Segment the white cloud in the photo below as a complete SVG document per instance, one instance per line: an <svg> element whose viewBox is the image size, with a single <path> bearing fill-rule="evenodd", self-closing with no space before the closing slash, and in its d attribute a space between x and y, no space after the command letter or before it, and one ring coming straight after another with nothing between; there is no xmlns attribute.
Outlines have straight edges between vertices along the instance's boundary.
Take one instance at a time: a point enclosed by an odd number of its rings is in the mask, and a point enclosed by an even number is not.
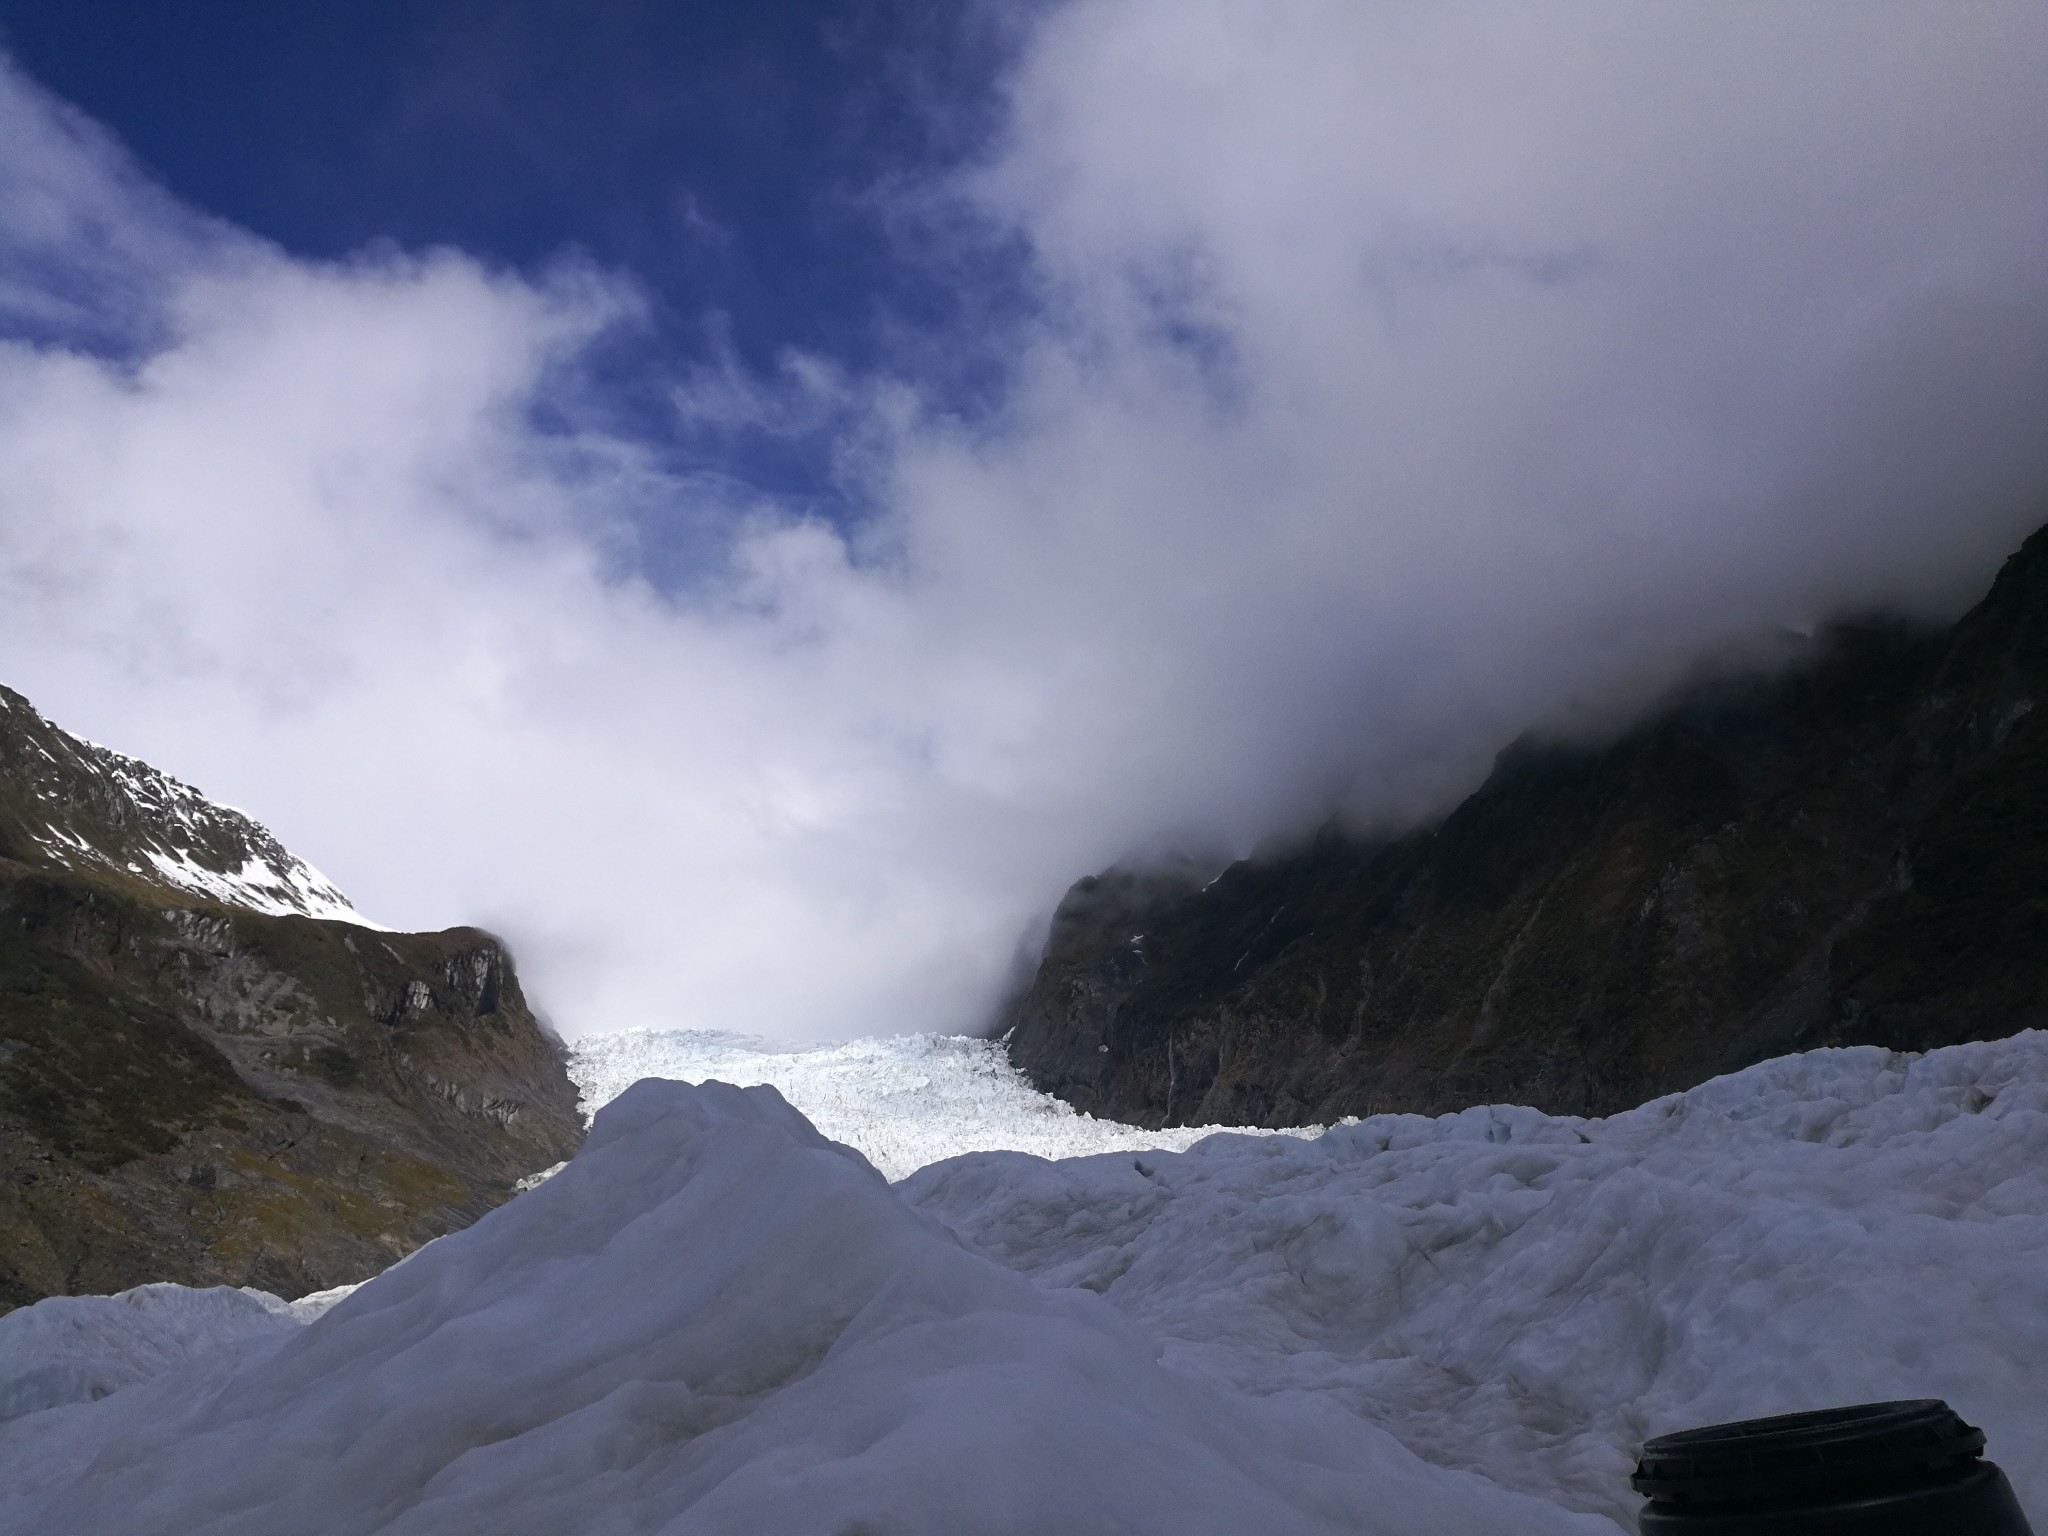
<svg viewBox="0 0 2048 1536"><path fill-rule="evenodd" d="M1002 413L969 429L924 410L911 389L800 361L780 383L698 374L676 396L709 419L845 418L877 510L857 553L821 523L665 475L631 443L533 427L585 348L636 308L629 282L576 270L520 279L450 252L306 265L175 208L97 135L15 76L0 84L0 179L38 188L34 223L0 213L0 277L31 298L66 250L124 253L75 270L148 341L134 362L27 344L0 352L0 674L62 721L252 808L385 922L497 926L564 1029L699 1026L813 1037L977 1023L1022 932L1072 878L1134 847L1185 836L1236 848L1342 799L1360 816L1402 818L1441 804L1523 725L1660 685L1699 652L1880 599L1952 611L2047 506L2048 169L2048 21L2031 5L1386 6L1075 0L1038 22L1014 79L1011 136L956 193L1029 242L1044 295ZM679 594L632 575L633 524L648 511L716 537Z"/></svg>

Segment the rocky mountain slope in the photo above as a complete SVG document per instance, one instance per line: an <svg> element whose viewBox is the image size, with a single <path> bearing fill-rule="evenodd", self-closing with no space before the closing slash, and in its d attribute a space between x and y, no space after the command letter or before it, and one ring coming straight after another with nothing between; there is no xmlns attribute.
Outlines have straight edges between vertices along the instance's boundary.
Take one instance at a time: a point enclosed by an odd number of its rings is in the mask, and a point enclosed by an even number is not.
<svg viewBox="0 0 2048 1536"><path fill-rule="evenodd" d="M249 1284L288 1296L360 1279L509 1198L518 1180L571 1154L582 1133L559 1050L527 1008L508 955L492 936L470 928L417 936L383 932L354 912L343 895L257 823L140 763L61 732L17 694L0 687L0 1308L60 1293L109 1292L149 1280Z"/></svg>
<svg viewBox="0 0 2048 1536"><path fill-rule="evenodd" d="M1440 824L1393 840L1364 842L1332 829L1286 855L1234 865L1208 885L1183 873L1115 871L1079 882L1061 904L1036 978L1008 1010L1011 1058L1039 1086L1090 1112L1145 1124L1297 1124L1389 1110L1438 1111L1504 1099L1557 1112L1608 1113L1783 1052L1854 1042L1917 1049L2048 1025L2048 552L2047 529L2012 556L1984 601L1946 633L1875 623L1837 627L1794 669L1697 686L1598 749L1522 743L1502 755L1488 781Z"/></svg>

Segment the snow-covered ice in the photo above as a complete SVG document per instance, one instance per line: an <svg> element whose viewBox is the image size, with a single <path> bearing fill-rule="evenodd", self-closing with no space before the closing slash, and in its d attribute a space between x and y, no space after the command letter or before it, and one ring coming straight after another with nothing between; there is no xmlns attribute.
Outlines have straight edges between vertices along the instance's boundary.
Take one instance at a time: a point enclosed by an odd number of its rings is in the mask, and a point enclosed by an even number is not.
<svg viewBox="0 0 2048 1536"><path fill-rule="evenodd" d="M1602 1121L1554 1118L1523 1108L1482 1108L1439 1118L1385 1115L1331 1131L1315 1143L1220 1137L1180 1156L1100 1157L1058 1164L992 1154L931 1167L901 1186L904 1197L1043 1284L1094 1288L1163 1343L1167 1364L1263 1394L1302 1391L1342 1402L1438 1464L1467 1467L1572 1507L1623 1515L1638 1507L1624 1480L1644 1437L1697 1425L1868 1400L1942 1396L1991 1434L1991 1451L2048 1530L2048 1034L2034 1033L1912 1057L1867 1047L1782 1058Z"/></svg>
<svg viewBox="0 0 2048 1536"><path fill-rule="evenodd" d="M1089 1291L1045 1289L977 1252L902 1200L860 1156L823 1139L771 1089L643 1082L601 1112L586 1146L562 1174L387 1272L281 1343L228 1363L196 1362L97 1401L26 1415L0 1427L0 1528L55 1533L517 1533L614 1532L849 1533L1287 1533L1594 1532L1605 1527L1463 1473L1430 1466L1332 1399L1312 1394L1253 1395L1161 1363L1152 1337Z"/></svg>
<svg viewBox="0 0 2048 1536"><path fill-rule="evenodd" d="M0 1317L0 1421L68 1403L94 1401L195 1359L240 1349L251 1341L274 1340L314 1320L356 1287L346 1285L289 1302L254 1288L194 1287L155 1282L110 1296L53 1297Z"/></svg>
<svg viewBox="0 0 2048 1536"><path fill-rule="evenodd" d="M931 1163L968 1152L1010 1150L1057 1158L1116 1151L1183 1150L1227 1127L1213 1126L1147 1130L1078 1113L1070 1105L1037 1090L1011 1065L1000 1043L967 1037L918 1034L825 1044L779 1046L753 1037L713 1031L638 1031L583 1037L571 1045L570 1069L587 1116L643 1077L772 1085L827 1137L856 1148L893 1181ZM1313 1138L1322 1126L1282 1132L1244 1132Z"/></svg>
<svg viewBox="0 0 2048 1536"><path fill-rule="evenodd" d="M1016 1152L972 1152L888 1185L856 1154L822 1139L771 1090L645 1082L602 1111L588 1145L561 1174L360 1288L317 1321L202 1353L104 1397L0 1423L0 1528L61 1532L792 1532L1617 1531L1635 1507L1624 1478L1641 1438L1693 1424L1878 1398L1940 1395L1982 1427L2037 1523L2048 1525L2048 1035L2032 1034L1909 1057L1867 1047L1784 1058L1602 1121L1510 1108L1368 1119L1316 1138L1216 1136L1185 1151L1121 1151L1054 1162Z"/></svg>

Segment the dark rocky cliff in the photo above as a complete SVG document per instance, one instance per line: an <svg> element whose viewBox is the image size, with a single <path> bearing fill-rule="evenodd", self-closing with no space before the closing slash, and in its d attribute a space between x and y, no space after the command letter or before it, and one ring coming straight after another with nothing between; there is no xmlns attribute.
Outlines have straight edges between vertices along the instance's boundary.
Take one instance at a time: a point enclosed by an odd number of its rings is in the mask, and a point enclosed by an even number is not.
<svg viewBox="0 0 2048 1536"><path fill-rule="evenodd" d="M256 1285L289 1296L365 1278L432 1237L459 1228L510 1196L518 1179L571 1155L582 1134L560 1053L527 1007L508 956L492 936L469 928L412 936L295 912L348 912L346 899L248 819L135 762L65 735L12 693L0 688L0 1309L59 1293L109 1292L149 1280Z"/></svg>
<svg viewBox="0 0 2048 1536"><path fill-rule="evenodd" d="M1506 1099L1560 1112L1608 1113L1776 1054L1830 1044L1873 1043L1916 1049L2048 1025L2048 709L2048 529L2010 559L1987 598L1947 633L1877 623L1836 628L1790 671L1697 687L1598 750L1522 744L1502 755L1487 783L1439 825L1397 839L1365 843L1330 830L1288 855L1233 865L1206 888L1183 875L1116 871L1081 881L1061 904L1035 981L1008 1009L1011 1057L1039 1086L1090 1112L1143 1124L1301 1124L1389 1110L1437 1111Z"/></svg>

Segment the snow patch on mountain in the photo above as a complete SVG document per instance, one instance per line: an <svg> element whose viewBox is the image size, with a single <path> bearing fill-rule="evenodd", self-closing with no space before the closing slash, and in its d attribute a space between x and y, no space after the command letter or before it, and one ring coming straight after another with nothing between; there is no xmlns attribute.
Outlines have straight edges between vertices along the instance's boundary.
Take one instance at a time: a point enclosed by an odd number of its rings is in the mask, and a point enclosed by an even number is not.
<svg viewBox="0 0 2048 1536"><path fill-rule="evenodd" d="M331 880L285 848L273 833L246 813L218 802L144 762L62 730L11 690L0 689L0 715L8 726L8 776L27 816L23 829L36 845L63 867L102 869L270 915L304 915L387 931L361 914Z"/></svg>
<svg viewBox="0 0 2048 1536"><path fill-rule="evenodd" d="M163 882L208 898L272 915L299 915L346 922L381 931L390 931L357 911L344 893L318 870L286 849L273 833L242 810L208 799L203 793L137 759L80 738L80 744L102 768L109 782L137 809L150 832L138 850ZM215 851L224 846L243 853L239 865Z"/></svg>
<svg viewBox="0 0 2048 1536"><path fill-rule="evenodd" d="M197 862L188 852L169 853L151 848L145 853L160 878L165 882L224 903L274 915L301 915L345 922L382 931L390 931L364 917L334 885L312 867L290 855L282 866L256 855L246 859L238 870L216 871Z"/></svg>

